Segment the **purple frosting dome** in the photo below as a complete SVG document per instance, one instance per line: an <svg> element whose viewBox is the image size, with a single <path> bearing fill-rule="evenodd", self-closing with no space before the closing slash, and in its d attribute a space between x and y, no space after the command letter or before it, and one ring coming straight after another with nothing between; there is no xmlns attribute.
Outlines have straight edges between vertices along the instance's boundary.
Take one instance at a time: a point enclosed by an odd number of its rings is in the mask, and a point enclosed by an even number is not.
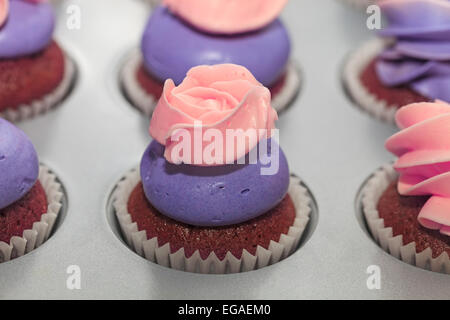
<svg viewBox="0 0 450 320"><path fill-rule="evenodd" d="M34 185L38 178L39 170L39 163L37 154L31 142L25 134L19 129L5 120L0 118L0 199L0 209L7 207L23 197Z"/></svg>
<svg viewBox="0 0 450 320"><path fill-rule="evenodd" d="M13 58L21 56L28 55L38 52L45 48L51 41L54 28L54 14L51 5L45 3L37 4L21 0L11 0L9 14L6 23L0 29L0 58Z"/></svg>
<svg viewBox="0 0 450 320"><path fill-rule="evenodd" d="M164 156L164 147L154 140L144 153L140 167L143 186L145 194L150 203L163 214L175 220L192 225L214 227L237 224L249 220L265 213L274 207L283 199L287 192L290 178L289 168L284 153L279 148L279 169L275 175L261 175L261 168L264 167L262 159L258 159L257 164L217 166L218 167L204 167L188 165L175 165L167 162ZM267 149L270 155L270 142ZM267 143L267 140L263 140L259 143Z"/></svg>
<svg viewBox="0 0 450 320"><path fill-rule="evenodd" d="M389 27L380 32L381 36L395 37L395 43L380 54L376 67L377 73L383 84L389 87L402 86L407 86L421 95L431 99L439 99L450 103L450 1L444 0L409 0L407 1L385 1L380 4L384 14L389 22Z"/></svg>
<svg viewBox="0 0 450 320"><path fill-rule="evenodd" d="M144 64L148 72L161 81L172 78L177 85L181 83L189 69L198 65L209 65L225 63L232 63L242 65L251 71L255 78L265 86L272 86L283 73L290 54L290 41L286 30L280 20L276 20L268 26L258 31L236 35L213 35L202 32L188 25L172 14L164 7L157 7L153 13L145 29L142 41L142 50L144 58Z"/></svg>

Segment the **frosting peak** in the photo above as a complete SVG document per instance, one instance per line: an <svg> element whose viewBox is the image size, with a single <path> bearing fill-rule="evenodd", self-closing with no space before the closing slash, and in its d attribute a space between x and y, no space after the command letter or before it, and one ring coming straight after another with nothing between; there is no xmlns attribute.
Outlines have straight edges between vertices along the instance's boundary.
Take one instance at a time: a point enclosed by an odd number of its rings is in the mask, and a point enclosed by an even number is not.
<svg viewBox="0 0 450 320"><path fill-rule="evenodd" d="M384 0L379 4L390 25L379 33L383 36L395 38L395 43L384 51L379 57L377 65L377 73L383 84L389 87L400 86L407 86L421 95L433 100L438 99L450 102L450 55L450 2L446 0Z"/></svg>
<svg viewBox="0 0 450 320"><path fill-rule="evenodd" d="M257 145L260 140L271 136L277 114L271 106L271 98L270 91L261 85L245 67L231 64L224 64L211 66L199 66L191 69L182 83L177 88L172 80L167 80L164 86L163 93L153 114L150 126L150 133L160 144L165 145L165 156L168 161L175 164L216 165L229 164L244 156ZM235 130L237 134L242 133L255 133L254 139L249 138L247 143L230 146L224 141L229 135L230 130ZM217 143L217 136L222 137L222 144L218 144L214 158L220 160L213 163L201 157L210 146L213 139ZM188 143L191 154L180 155L175 149L181 139L185 143L184 139L191 139ZM201 137L199 142L194 139L200 130ZM208 133L202 131L210 129L209 139L204 138ZM200 161L198 157L201 152Z"/></svg>
<svg viewBox="0 0 450 320"><path fill-rule="evenodd" d="M39 164L37 155L33 145L26 135L19 129L4 119L0 118L0 199L0 209L7 207L23 197L34 185L38 177L39 169Z"/></svg>
<svg viewBox="0 0 450 320"><path fill-rule="evenodd" d="M174 13L178 15L194 26L204 31L213 33L232 34L241 33L256 30L269 24L277 18L289 0L206 0L164 0L164 4Z"/></svg>
<svg viewBox="0 0 450 320"><path fill-rule="evenodd" d="M450 105L444 102L438 101L434 103L421 103L413 104L403 107L397 112L396 119L398 125L402 130L387 140L386 147L392 153L399 157L394 166L400 174L398 188L400 194L408 196L431 195L431 197L422 209L418 217L419 222L426 228L438 230L443 234L450 236Z"/></svg>

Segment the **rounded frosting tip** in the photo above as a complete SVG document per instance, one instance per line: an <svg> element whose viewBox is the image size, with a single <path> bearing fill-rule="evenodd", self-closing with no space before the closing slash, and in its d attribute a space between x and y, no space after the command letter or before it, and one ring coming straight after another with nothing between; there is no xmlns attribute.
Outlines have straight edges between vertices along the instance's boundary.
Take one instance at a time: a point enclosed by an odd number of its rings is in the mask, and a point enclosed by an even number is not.
<svg viewBox="0 0 450 320"><path fill-rule="evenodd" d="M210 33L233 34L246 32L256 30L269 24L277 18L289 0L210 0L206 1L202 0L164 0L163 4L169 8L172 12L199 29Z"/></svg>

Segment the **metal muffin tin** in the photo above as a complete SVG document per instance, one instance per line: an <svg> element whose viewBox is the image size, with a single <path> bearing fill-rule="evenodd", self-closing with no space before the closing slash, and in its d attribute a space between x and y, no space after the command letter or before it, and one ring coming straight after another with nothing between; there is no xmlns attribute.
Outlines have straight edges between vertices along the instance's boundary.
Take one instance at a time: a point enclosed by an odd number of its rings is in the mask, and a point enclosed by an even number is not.
<svg viewBox="0 0 450 320"><path fill-rule="evenodd" d="M200 275L167 269L145 260L127 248L119 238L114 220L107 208L109 196L115 184L124 173L137 164L150 139L147 132L149 121L127 102L119 90L118 77L120 66L129 51L139 42L150 9L142 0L70 0L57 3L58 23L56 38L77 62L79 75L75 89L62 105L45 115L19 123L35 144L41 160L57 172L67 192L68 209L52 237L39 248L22 257L0 265L0 299L30 298L38 299L123 298L148 299L283 299L336 298L340 299L435 298L449 299L450 295L450 276L417 269L400 261L386 253L374 243L364 227L361 213L356 210L358 190L367 177L381 165L393 159L383 148L385 139L396 131L394 127L374 120L353 106L345 94L340 81L342 64L347 54L374 35L366 27L366 15L338 1L291 0L283 15L294 44L292 55L302 66L304 78L302 92L292 107L279 117L280 143L288 158L292 172L300 176L312 191L319 210L310 224L308 241L295 253L280 263L252 272L229 275ZM81 30L71 30L65 26L69 15L66 10L71 4L81 8ZM373 265L379 266L382 288L371 290L367 287L368 268ZM67 285L74 264L81 270L81 288L70 290Z"/></svg>

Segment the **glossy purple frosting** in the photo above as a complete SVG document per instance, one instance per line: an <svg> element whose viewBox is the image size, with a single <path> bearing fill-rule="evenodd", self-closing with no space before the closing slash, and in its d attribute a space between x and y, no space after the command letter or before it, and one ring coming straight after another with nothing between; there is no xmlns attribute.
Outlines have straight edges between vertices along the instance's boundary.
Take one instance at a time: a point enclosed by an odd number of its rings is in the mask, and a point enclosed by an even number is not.
<svg viewBox="0 0 450 320"><path fill-rule="evenodd" d="M0 29L0 59L5 59L18 57L32 54L40 51L46 47L51 41L54 28L54 24L55 20L53 10L50 4L43 3L37 4L20 0L11 0L9 14L6 22Z"/></svg>
<svg viewBox="0 0 450 320"><path fill-rule="evenodd" d="M34 185L38 178L39 168L39 163L36 151L28 137L19 129L4 119L0 118L0 209L7 207L23 197Z"/></svg>
<svg viewBox="0 0 450 320"><path fill-rule="evenodd" d="M213 227L237 224L249 220L267 212L278 204L284 197L288 190L290 175L286 159L281 149L279 153L279 171L274 175L260 175L260 169L264 166L259 158L257 164L204 167L188 165L175 165L166 161L164 157L164 147L154 140L144 153L141 163L141 176L146 196L150 203L162 213L172 219L192 225ZM264 139L261 143L268 143ZM270 154L270 142L268 148Z"/></svg>
<svg viewBox="0 0 450 320"><path fill-rule="evenodd" d="M381 53L376 67L378 75L383 84L389 87L402 86L407 86L416 92L430 99L439 99L450 103L450 1L444 0L410 0L406 1L385 1L381 3L383 13L389 22L389 27L380 32L382 36L396 38L394 45Z"/></svg>
<svg viewBox="0 0 450 320"><path fill-rule="evenodd" d="M162 82L170 78L178 85L182 82L188 70L197 65L208 65L226 63L232 63L242 65L248 68L256 78L266 87L274 84L284 71L290 52L290 41L286 30L280 20L276 20L268 26L259 31L237 35L223 36L204 33L188 25L172 14L165 7L158 7L154 11L145 29L142 41L142 50L146 69L154 76Z"/></svg>

